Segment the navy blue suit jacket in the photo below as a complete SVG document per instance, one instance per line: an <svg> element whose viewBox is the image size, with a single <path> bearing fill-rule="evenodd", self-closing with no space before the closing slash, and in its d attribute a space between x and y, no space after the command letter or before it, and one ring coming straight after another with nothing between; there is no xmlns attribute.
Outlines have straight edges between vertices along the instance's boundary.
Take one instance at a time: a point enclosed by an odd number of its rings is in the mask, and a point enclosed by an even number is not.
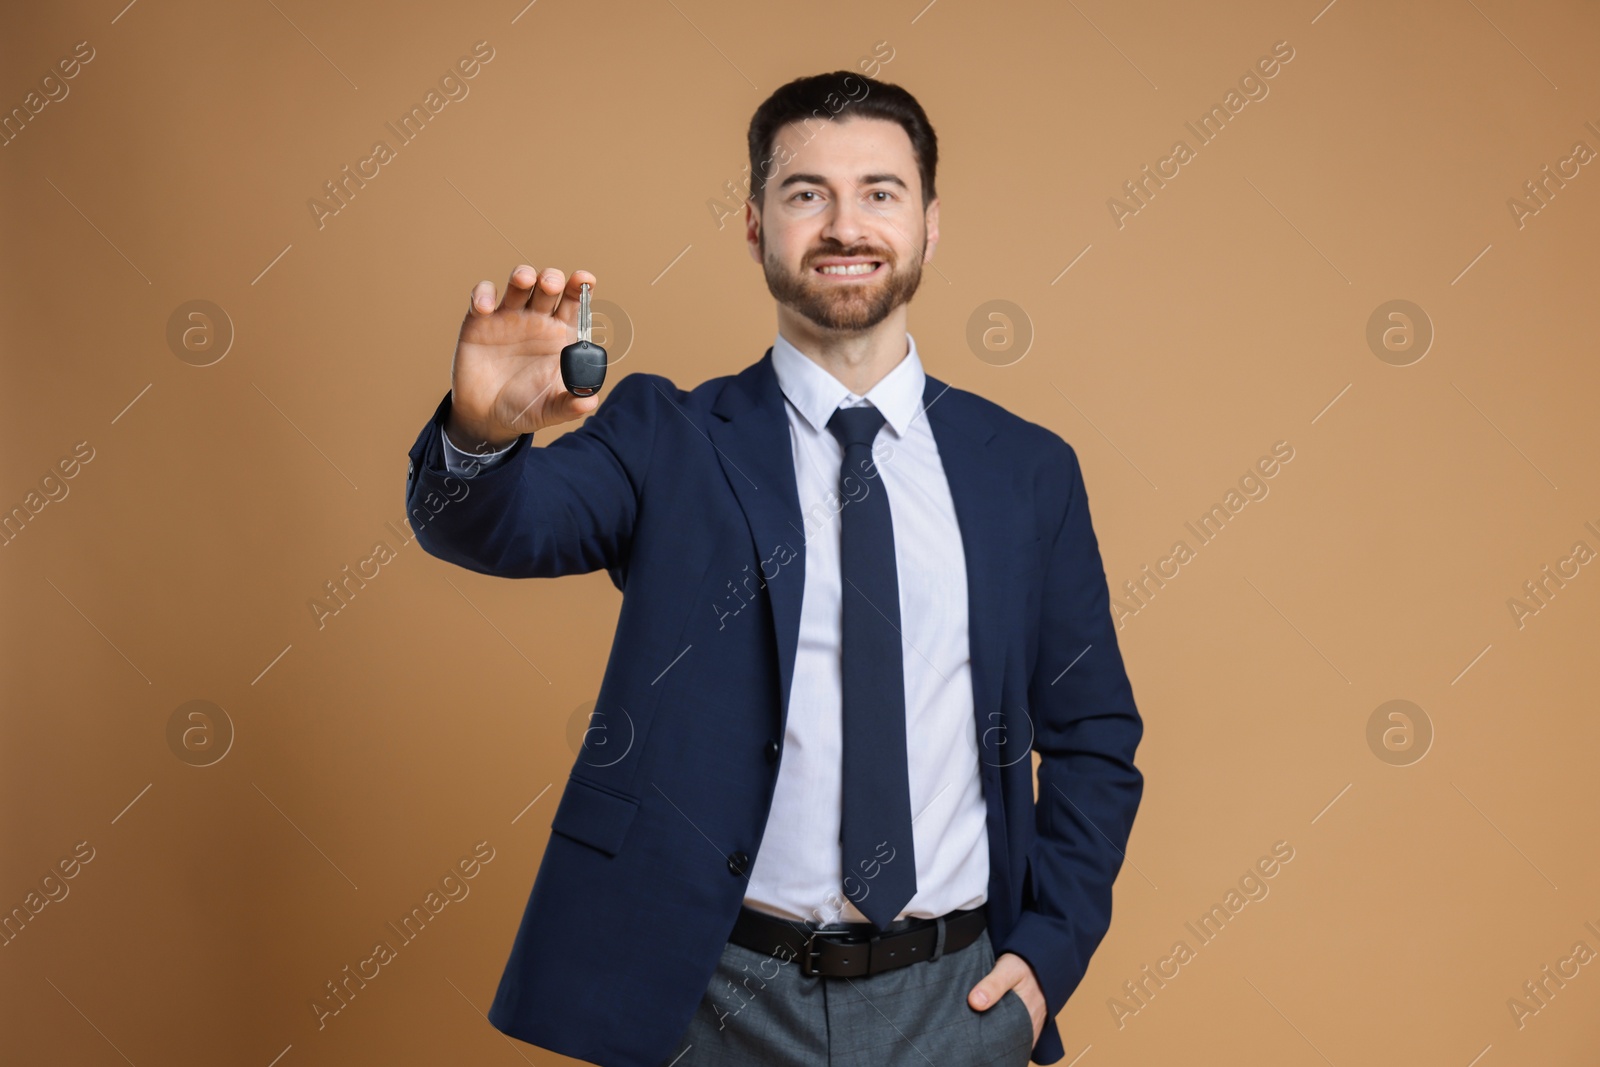
<svg viewBox="0 0 1600 1067"><path fill-rule="evenodd" d="M805 523L798 502L788 419L769 351L753 366L684 391L659 374L626 374L582 425L539 448L522 442L504 462L469 480L447 474L440 437L451 399L447 393L410 451L406 506L418 541L429 554L471 570L512 579L606 571L624 596L592 723L604 725L606 744L585 746L565 783L542 860L488 1018L502 1032L561 1054L613 1067L658 1067L670 1057L707 988L744 896L750 866L759 851L781 758L803 592ZM923 400L954 501L967 569L974 720L989 838L988 917L995 950L1025 957L1038 978L1050 1013L1033 1058L1051 1064L1065 1053L1054 1018L1078 985L1110 922L1112 890L1144 784L1132 760L1143 729L1120 653L1082 475L1074 450L1055 433L929 375ZM1040 754L1036 804L1030 750Z"/></svg>

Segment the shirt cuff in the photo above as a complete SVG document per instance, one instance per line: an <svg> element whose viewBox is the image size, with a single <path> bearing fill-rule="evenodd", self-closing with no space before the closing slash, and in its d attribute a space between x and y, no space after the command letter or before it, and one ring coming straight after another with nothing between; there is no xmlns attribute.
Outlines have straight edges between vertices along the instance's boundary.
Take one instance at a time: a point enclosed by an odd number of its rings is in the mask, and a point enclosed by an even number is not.
<svg viewBox="0 0 1600 1067"><path fill-rule="evenodd" d="M502 449L485 453L474 453L463 450L454 445L441 426L441 434L446 468L449 473L464 477L471 477L484 472L504 461L521 441L520 437Z"/></svg>

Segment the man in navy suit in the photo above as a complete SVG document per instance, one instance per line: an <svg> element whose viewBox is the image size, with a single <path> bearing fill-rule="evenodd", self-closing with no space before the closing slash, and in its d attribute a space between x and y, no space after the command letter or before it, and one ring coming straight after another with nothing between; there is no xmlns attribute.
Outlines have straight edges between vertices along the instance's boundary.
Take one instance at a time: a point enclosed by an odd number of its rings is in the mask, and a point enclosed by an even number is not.
<svg viewBox="0 0 1600 1067"><path fill-rule="evenodd" d="M489 1018L500 1031L564 1055L612 1067L757 1064L1050 1064L1065 1054L1055 1021L1109 927L1112 891L1144 785L1133 759L1143 728L1121 657L1079 459L1059 435L924 372L906 309L939 238L935 135L920 105L902 88L844 71L791 81L760 106L749 127L752 191L744 212L749 247L776 301L777 338L754 365L686 390L661 375L633 372L610 384L605 400L566 392L558 352L573 339L579 290L594 274L518 266L497 305L491 281L474 287L445 396L410 452L406 508L427 552L480 574L546 578L605 569L624 596L587 743L572 769ZM539 448L534 432L588 415L579 427Z"/></svg>

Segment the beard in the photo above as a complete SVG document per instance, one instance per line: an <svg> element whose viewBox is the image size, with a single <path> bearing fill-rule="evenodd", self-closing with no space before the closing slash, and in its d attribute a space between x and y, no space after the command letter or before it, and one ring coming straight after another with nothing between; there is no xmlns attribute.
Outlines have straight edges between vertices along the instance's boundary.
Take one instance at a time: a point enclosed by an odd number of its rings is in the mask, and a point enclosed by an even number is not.
<svg viewBox="0 0 1600 1067"><path fill-rule="evenodd" d="M881 323L896 306L909 302L919 286L922 273L923 250L919 249L905 268L900 270L889 250L863 246L847 248L835 243L813 250L806 255L798 272L792 271L764 250L764 233L759 236L763 268L769 292L779 303L789 307L822 329L853 332L867 330ZM861 256L881 261L884 274L871 285L822 282L813 267L817 260L836 257Z"/></svg>

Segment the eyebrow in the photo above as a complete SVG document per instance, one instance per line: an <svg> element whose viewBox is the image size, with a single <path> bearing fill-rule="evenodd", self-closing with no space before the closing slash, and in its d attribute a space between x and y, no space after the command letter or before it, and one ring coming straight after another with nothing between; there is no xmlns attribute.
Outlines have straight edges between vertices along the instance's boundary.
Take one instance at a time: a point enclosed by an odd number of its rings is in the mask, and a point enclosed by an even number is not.
<svg viewBox="0 0 1600 1067"><path fill-rule="evenodd" d="M794 184L808 183L827 186L828 182L824 176L812 173L794 173L785 178L779 185L780 190ZM903 180L893 173L878 173L863 175L859 180L859 184L866 185L885 183L896 185L903 190L907 188Z"/></svg>

